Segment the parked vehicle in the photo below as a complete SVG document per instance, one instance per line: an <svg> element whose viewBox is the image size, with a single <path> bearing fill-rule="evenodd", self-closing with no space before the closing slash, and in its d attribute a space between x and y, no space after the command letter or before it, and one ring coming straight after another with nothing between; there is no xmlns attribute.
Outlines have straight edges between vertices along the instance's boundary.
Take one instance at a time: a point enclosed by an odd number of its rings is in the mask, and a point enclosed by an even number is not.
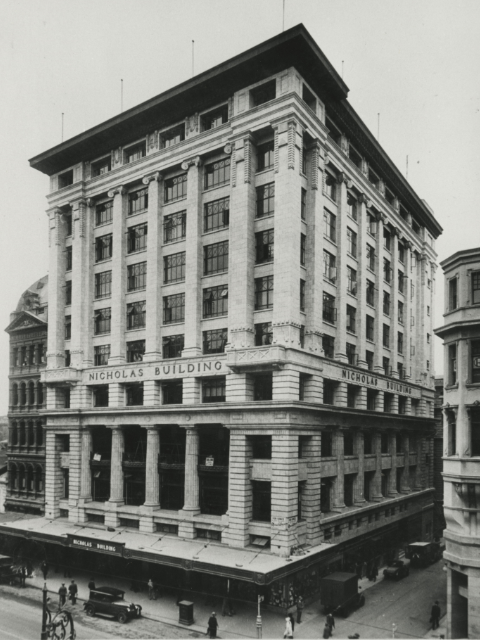
<svg viewBox="0 0 480 640"><path fill-rule="evenodd" d="M128 619L140 617L142 609L140 605L135 604L124 601L124 591L113 587L100 587L90 591L90 596L88 601L84 603L84 608L87 615L91 617L100 614L112 616L117 619L120 623L125 623Z"/></svg>
<svg viewBox="0 0 480 640"><path fill-rule="evenodd" d="M398 580L404 577L409 575L410 567L410 560L397 560L389 564L385 570L384 568L383 574L385 578L395 579Z"/></svg>
<svg viewBox="0 0 480 640"><path fill-rule="evenodd" d="M22 575L21 568L15 566L12 557L3 555L0 555L0 583L13 585L16 582L21 585L22 583Z"/></svg>
<svg viewBox="0 0 480 640"><path fill-rule="evenodd" d="M362 607L365 603L365 598L363 594L358 593L358 577L355 573L337 572L322 578L320 582L321 600L324 609L324 613L333 613L345 617L347 617L352 610Z"/></svg>
<svg viewBox="0 0 480 640"><path fill-rule="evenodd" d="M409 544L405 552L406 557L411 561L412 566L421 567L426 567L439 560L443 554L443 549L439 542L417 542Z"/></svg>

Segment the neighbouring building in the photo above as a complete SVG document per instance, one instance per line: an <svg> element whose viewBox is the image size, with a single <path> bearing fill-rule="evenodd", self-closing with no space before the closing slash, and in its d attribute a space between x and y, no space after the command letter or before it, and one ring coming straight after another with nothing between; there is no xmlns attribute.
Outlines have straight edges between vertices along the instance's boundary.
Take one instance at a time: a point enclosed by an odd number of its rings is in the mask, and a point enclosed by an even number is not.
<svg viewBox="0 0 480 640"><path fill-rule="evenodd" d="M444 325L434 332L444 340L444 458L443 462L445 530L446 550L443 557L447 562L448 579L447 588L447 638L480 638L480 361L480 247L456 252L441 263L445 278L445 302Z"/></svg>
<svg viewBox="0 0 480 640"><path fill-rule="evenodd" d="M48 301L48 276L44 276L30 287L22 294L16 309L10 316L10 323L6 329L10 337L9 403L7 454L8 477L5 506L6 510L34 514L43 514L45 501L45 439L44 434L45 418L40 415L40 410L45 407L45 398L44 385L39 378L46 365Z"/></svg>
<svg viewBox="0 0 480 640"><path fill-rule="evenodd" d="M435 286L435 240L442 231L429 206L418 196L347 101L348 88L301 24L30 160L32 167L50 176L48 219L50 242L48 351L42 380L46 387L46 451L45 516L32 533L23 521L1 529L45 544L51 554L68 549L67 562L173 585L254 600L260 590L269 606L290 607L300 593L313 598L321 576L338 568L358 568L363 561L378 564L408 542L433 538L433 474L434 398L431 312Z"/></svg>
<svg viewBox="0 0 480 640"><path fill-rule="evenodd" d="M435 394L434 407L435 429L433 455L433 472L434 500L434 536L441 539L445 525L445 520L443 510L443 407L443 392L444 379L441 375L434 378Z"/></svg>

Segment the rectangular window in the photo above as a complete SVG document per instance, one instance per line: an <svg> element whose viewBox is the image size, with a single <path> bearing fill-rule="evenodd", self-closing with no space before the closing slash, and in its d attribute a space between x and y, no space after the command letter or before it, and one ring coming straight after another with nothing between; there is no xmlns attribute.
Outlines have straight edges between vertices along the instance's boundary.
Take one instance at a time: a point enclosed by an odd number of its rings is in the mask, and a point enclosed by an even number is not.
<svg viewBox="0 0 480 640"><path fill-rule="evenodd" d="M256 260L255 259L256 264L260 264L272 261L274 257L274 232L273 228L268 230L262 231L255 234Z"/></svg>
<svg viewBox="0 0 480 640"><path fill-rule="evenodd" d="M306 238L305 234L301 233L300 252L300 264L305 267L306 259Z"/></svg>
<svg viewBox="0 0 480 640"><path fill-rule="evenodd" d="M372 245L367 244L367 266L370 270L374 272L375 270L375 252L374 247L370 246Z"/></svg>
<svg viewBox="0 0 480 640"><path fill-rule="evenodd" d="M70 170L58 176L58 188L60 189L64 188L73 184L73 170Z"/></svg>
<svg viewBox="0 0 480 640"><path fill-rule="evenodd" d="M384 226L383 232L384 248L389 251L391 250L391 234L389 230L385 227Z"/></svg>
<svg viewBox="0 0 480 640"><path fill-rule="evenodd" d="M106 157L91 164L91 173L92 177L97 177L105 174L111 171L111 157Z"/></svg>
<svg viewBox="0 0 480 640"><path fill-rule="evenodd" d="M186 252L180 252L178 253L169 255L164 257L164 284L185 281Z"/></svg>
<svg viewBox="0 0 480 640"><path fill-rule="evenodd" d="M218 242L204 247L204 275L209 275L224 272L228 270L228 261L229 245L228 241Z"/></svg>
<svg viewBox="0 0 480 640"><path fill-rule="evenodd" d="M128 228L127 235L127 253L129 254L140 251L145 250L147 246L148 225L146 223L134 226Z"/></svg>
<svg viewBox="0 0 480 640"><path fill-rule="evenodd" d="M336 241L336 216L332 213L327 210L324 210L324 232L325 236L334 242Z"/></svg>
<svg viewBox="0 0 480 640"><path fill-rule="evenodd" d="M203 131L215 129L228 121L228 105L224 105L201 116L201 130Z"/></svg>
<svg viewBox="0 0 480 640"><path fill-rule="evenodd" d="M221 329L209 330L203 332L203 354L209 354L224 353L226 344L228 340L228 330L225 328Z"/></svg>
<svg viewBox="0 0 480 640"><path fill-rule="evenodd" d="M72 301L72 282L73 281L69 280L65 282L65 305L67 306L71 305Z"/></svg>
<svg viewBox="0 0 480 640"><path fill-rule="evenodd" d="M251 481L252 493L252 520L259 522L266 522L270 523L271 519L271 482L265 481Z"/></svg>
<svg viewBox="0 0 480 640"><path fill-rule="evenodd" d="M172 380L174 381L166 381L162 383L162 405L183 404L183 381Z"/></svg>
<svg viewBox="0 0 480 640"><path fill-rule="evenodd" d="M367 366L368 370L373 370L374 352L367 350L365 351L366 355L365 360L366 358Z"/></svg>
<svg viewBox="0 0 480 640"><path fill-rule="evenodd" d="M126 397L126 406L143 406L143 394L144 396L143 382L137 383L129 384L125 385Z"/></svg>
<svg viewBox="0 0 480 640"><path fill-rule="evenodd" d="M269 101L275 99L276 95L276 80L272 80L261 85L255 88L250 91L251 105L252 108L264 104Z"/></svg>
<svg viewBox="0 0 480 640"><path fill-rule="evenodd" d="M350 255L354 257L357 257L357 233L351 229L347 227L347 250Z"/></svg>
<svg viewBox="0 0 480 640"><path fill-rule="evenodd" d="M66 270L67 272L72 270L73 261L72 258L73 258L72 251L72 246L68 246L70 247L66 247Z"/></svg>
<svg viewBox="0 0 480 640"><path fill-rule="evenodd" d="M106 345L94 346L94 366L104 366L108 365L108 360L110 356L110 344Z"/></svg>
<svg viewBox="0 0 480 640"><path fill-rule="evenodd" d="M472 281L472 304L480 304L480 271L476 271L471 273Z"/></svg>
<svg viewBox="0 0 480 640"><path fill-rule="evenodd" d="M204 232L214 231L215 230L225 228L229 226L229 205L230 199L227 197L205 204L204 210Z"/></svg>
<svg viewBox="0 0 480 640"><path fill-rule="evenodd" d="M143 262L127 266L127 291L141 290L146 288L147 262Z"/></svg>
<svg viewBox="0 0 480 640"><path fill-rule="evenodd" d="M111 308L104 308L95 310L94 315L94 334L97 335L108 333L110 333L111 329Z"/></svg>
<svg viewBox="0 0 480 640"><path fill-rule="evenodd" d="M71 339L71 316L65 316L65 340L67 340Z"/></svg>
<svg viewBox="0 0 480 640"><path fill-rule="evenodd" d="M403 243L399 241L398 244L398 257L399 261L403 264L405 263L405 247Z"/></svg>
<svg viewBox="0 0 480 640"><path fill-rule="evenodd" d="M185 125L183 122L182 124L169 129L170 130L165 131L160 134L161 148L168 148L175 145L179 143L185 139Z"/></svg>
<svg viewBox="0 0 480 640"><path fill-rule="evenodd" d="M480 340L475 340L470 343L471 359L471 383L480 383Z"/></svg>
<svg viewBox="0 0 480 640"><path fill-rule="evenodd" d="M131 341L126 343L127 351L126 349L127 359L127 363L138 362L142 362L145 352L145 340L137 340L135 341Z"/></svg>
<svg viewBox="0 0 480 640"><path fill-rule="evenodd" d="M376 237L377 233L377 221L375 215L368 213L367 214L367 226L368 232L371 236Z"/></svg>
<svg viewBox="0 0 480 640"><path fill-rule="evenodd" d="M301 218L302 220L306 220L307 199L307 193L306 189L302 188L301 189Z"/></svg>
<svg viewBox="0 0 480 640"><path fill-rule="evenodd" d="M398 301L398 313L397 318L399 323L402 324L404 323L404 303L400 301Z"/></svg>
<svg viewBox="0 0 480 640"><path fill-rule="evenodd" d="M323 404L334 405L335 403L335 392L336 384L333 380L323 379Z"/></svg>
<svg viewBox="0 0 480 640"><path fill-rule="evenodd" d="M403 334L402 332L398 332L397 335L397 350L399 354L403 354Z"/></svg>
<svg viewBox="0 0 480 640"><path fill-rule="evenodd" d="M273 386L273 376L271 372L270 373L258 374L252 375L253 385L253 397L254 401L267 401L272 400Z"/></svg>
<svg viewBox="0 0 480 640"><path fill-rule="evenodd" d="M180 322L184 322L185 316L185 293L163 297L163 324L167 324Z"/></svg>
<svg viewBox="0 0 480 640"><path fill-rule="evenodd" d="M164 199L165 203L173 202L183 198L187 196L187 174L185 173L165 180L164 187Z"/></svg>
<svg viewBox="0 0 480 640"><path fill-rule="evenodd" d="M230 170L231 162L230 158L226 158L204 166L204 188L208 189L226 184L230 182Z"/></svg>
<svg viewBox="0 0 480 640"><path fill-rule="evenodd" d="M113 245L112 240L112 234L108 234L106 235L97 237L95 240L95 262L97 263L104 260L110 259L112 256L112 249Z"/></svg>
<svg viewBox="0 0 480 640"><path fill-rule="evenodd" d="M66 232L66 237L68 237L72 236L73 224L72 215L70 214L66 214L64 220L65 218Z"/></svg>
<svg viewBox="0 0 480 640"><path fill-rule="evenodd" d="M272 344L273 338L273 331L271 321L266 323L258 323L254 325L255 331L255 346L263 346Z"/></svg>
<svg viewBox="0 0 480 640"><path fill-rule="evenodd" d="M384 290L383 295L383 314L387 316L390 316L390 293Z"/></svg>
<svg viewBox="0 0 480 640"><path fill-rule="evenodd" d="M373 281L367 280L366 295L366 303L371 306L373 307L374 305L374 293L375 289Z"/></svg>
<svg viewBox="0 0 480 640"><path fill-rule="evenodd" d="M324 258L324 269L323 273L324 277L330 281L330 282L335 283L336 279L336 257L328 252L324 250L323 254Z"/></svg>
<svg viewBox="0 0 480 640"><path fill-rule="evenodd" d="M124 150L124 159L125 163L131 163L145 157L146 153L146 142L142 142L129 148Z"/></svg>
<svg viewBox="0 0 480 640"><path fill-rule="evenodd" d="M384 371L385 375L389 375L391 374L390 365L390 359L387 357L383 357L382 360L382 364Z"/></svg>
<svg viewBox="0 0 480 640"><path fill-rule="evenodd" d="M412 281L411 284L411 292L410 290L411 295L411 297L412 301L415 295L415 287Z"/></svg>
<svg viewBox="0 0 480 640"><path fill-rule="evenodd" d="M226 397L225 394L225 386L226 388L225 376L220 376L213 379L202 379L202 403L208 403L225 402Z"/></svg>
<svg viewBox="0 0 480 640"><path fill-rule="evenodd" d="M162 339L162 354L164 359L174 358L181 357L182 352L184 348L184 334L178 334L180 335L168 336L164 336Z"/></svg>
<svg viewBox="0 0 480 640"><path fill-rule="evenodd" d="M398 290L400 293L404 293L404 281L405 281L404 277L404 273L400 270L398 270Z"/></svg>
<svg viewBox="0 0 480 640"><path fill-rule="evenodd" d="M391 265L390 261L384 258L383 265L383 274L384 280L388 283L392 282L391 281L391 274L392 272Z"/></svg>
<svg viewBox="0 0 480 640"><path fill-rule="evenodd" d="M335 297L323 291L323 320L332 324L336 323Z"/></svg>
<svg viewBox="0 0 480 640"><path fill-rule="evenodd" d="M109 201L103 203L97 204L95 210L95 222L96 226L101 226L112 222L113 216L113 201Z"/></svg>
<svg viewBox="0 0 480 640"><path fill-rule="evenodd" d="M350 333L355 333L356 327L356 308L352 306L347 304L346 317L347 322L346 327L347 331L352 332Z"/></svg>
<svg viewBox="0 0 480 640"><path fill-rule="evenodd" d="M325 177L325 195L332 199L334 202L336 199L336 189L337 185L335 177L330 174L327 173Z"/></svg>
<svg viewBox="0 0 480 640"><path fill-rule="evenodd" d="M148 209L148 186L146 188L132 192L128 193L128 216L136 215L145 211Z"/></svg>
<svg viewBox="0 0 480 640"><path fill-rule="evenodd" d="M94 407L109 407L109 385L99 385L98 387L94 387L93 392L93 401Z"/></svg>
<svg viewBox="0 0 480 640"><path fill-rule="evenodd" d="M271 275L255 279L255 310L266 309L273 308L273 275Z"/></svg>
<svg viewBox="0 0 480 640"><path fill-rule="evenodd" d="M376 408L376 403L377 393L375 390L371 389L367 389L367 410L374 411ZM371 446L369 451L365 445L365 454L370 453L372 453L371 448ZM366 446L366 441L365 444Z"/></svg>
<svg viewBox="0 0 480 640"><path fill-rule="evenodd" d="M456 277L449 280L449 311L455 310L458 305L457 290L457 279Z"/></svg>
<svg viewBox="0 0 480 640"><path fill-rule="evenodd" d="M427 315L430 316L430 306L427 305Z"/></svg>
<svg viewBox="0 0 480 640"><path fill-rule="evenodd" d="M405 379L405 369L403 363L399 362L397 364L397 370L399 378L400 379ZM402 396L399 396L399 405L402 398ZM404 400L406 399L404 398L403 398Z"/></svg>
<svg viewBox="0 0 480 640"><path fill-rule="evenodd" d="M352 267L347 267L347 291L354 296L358 295L357 294L357 271L351 268Z"/></svg>
<svg viewBox="0 0 480 640"><path fill-rule="evenodd" d="M140 301L127 304L127 330L136 329L145 327L146 321L146 301Z"/></svg>
<svg viewBox="0 0 480 640"><path fill-rule="evenodd" d="M266 143L262 144L257 147L257 170L258 172L266 170L272 168L274 164L274 142L273 140Z"/></svg>
<svg viewBox="0 0 480 640"><path fill-rule="evenodd" d="M370 341L374 341L374 318L368 315L366 317L366 339Z"/></svg>
<svg viewBox="0 0 480 640"><path fill-rule="evenodd" d="M358 209L357 208L358 204L356 199L350 194L348 194L347 199L347 212L356 222L357 220L357 213Z"/></svg>
<svg viewBox="0 0 480 640"><path fill-rule="evenodd" d="M452 344L448 346L448 352L449 374L449 380L448 384L452 385L456 384L457 380L457 344Z"/></svg>
<svg viewBox="0 0 480 640"><path fill-rule="evenodd" d="M95 299L107 298L111 296L112 276L112 271L108 271L104 272L95 274Z"/></svg>
<svg viewBox="0 0 480 640"><path fill-rule="evenodd" d="M430 335L428 332L426 335L427 340L427 344L430 344Z"/></svg>
<svg viewBox="0 0 480 640"><path fill-rule="evenodd" d="M203 318L209 318L227 315L228 313L228 284L220 285L203 289Z"/></svg>
<svg viewBox="0 0 480 640"><path fill-rule="evenodd" d="M324 334L322 337L322 346L324 353L325 358L334 359L334 345L335 341L334 337Z"/></svg>
<svg viewBox="0 0 480 640"><path fill-rule="evenodd" d="M383 324L383 346L387 348L389 348L390 344L390 329L389 325Z"/></svg>
<svg viewBox="0 0 480 640"><path fill-rule="evenodd" d="M269 183L256 188L256 219L275 214L274 213L275 197L275 183Z"/></svg>
<svg viewBox="0 0 480 640"><path fill-rule="evenodd" d="M186 211L183 211L165 216L163 221L164 241L165 244L177 241L186 237Z"/></svg>
<svg viewBox="0 0 480 640"><path fill-rule="evenodd" d="M346 353L348 360L349 365L354 366L357 364L356 353L356 345L350 343L346 343Z"/></svg>
<svg viewBox="0 0 480 640"><path fill-rule="evenodd" d="M306 285L305 280L301 279L300 280L300 311L304 312L305 310L305 293Z"/></svg>

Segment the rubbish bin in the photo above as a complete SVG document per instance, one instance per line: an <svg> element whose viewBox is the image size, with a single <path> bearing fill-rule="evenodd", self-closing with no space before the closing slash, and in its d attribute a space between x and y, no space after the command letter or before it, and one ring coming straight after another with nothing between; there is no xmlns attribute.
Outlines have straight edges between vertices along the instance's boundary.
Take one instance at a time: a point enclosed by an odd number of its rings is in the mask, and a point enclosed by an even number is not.
<svg viewBox="0 0 480 640"><path fill-rule="evenodd" d="M194 621L194 603L192 602L183 600L179 602L179 623L186 625L192 625Z"/></svg>

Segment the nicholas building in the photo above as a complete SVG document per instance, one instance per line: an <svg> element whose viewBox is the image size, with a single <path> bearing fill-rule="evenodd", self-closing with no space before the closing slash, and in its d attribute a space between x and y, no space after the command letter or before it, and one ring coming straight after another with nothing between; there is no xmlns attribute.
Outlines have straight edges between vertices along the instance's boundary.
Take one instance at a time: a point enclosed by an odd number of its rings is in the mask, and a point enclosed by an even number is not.
<svg viewBox="0 0 480 640"><path fill-rule="evenodd" d="M227 577L242 595L255 597L256 585L268 585L267 603L287 606L295 589L314 594L319 576L339 566L352 566L360 558L375 561L411 540L430 539L433 519L433 363L431 315L436 270L434 240L442 231L426 202L419 198L349 104L345 85L302 24L32 159L31 166L50 176L48 219L50 238L48 352L43 381L46 386L46 505L43 535L70 547L96 549L77 553L98 558L105 543L123 541L118 560L152 562L162 569L162 580L184 574L200 589L214 589Z"/></svg>
<svg viewBox="0 0 480 640"><path fill-rule="evenodd" d="M457 252L441 263L445 278L445 302L444 325L434 332L444 340L444 453L443 464L445 529L446 550L444 555L447 565L447 636L451 638L476 638L480 636L480 247Z"/></svg>

